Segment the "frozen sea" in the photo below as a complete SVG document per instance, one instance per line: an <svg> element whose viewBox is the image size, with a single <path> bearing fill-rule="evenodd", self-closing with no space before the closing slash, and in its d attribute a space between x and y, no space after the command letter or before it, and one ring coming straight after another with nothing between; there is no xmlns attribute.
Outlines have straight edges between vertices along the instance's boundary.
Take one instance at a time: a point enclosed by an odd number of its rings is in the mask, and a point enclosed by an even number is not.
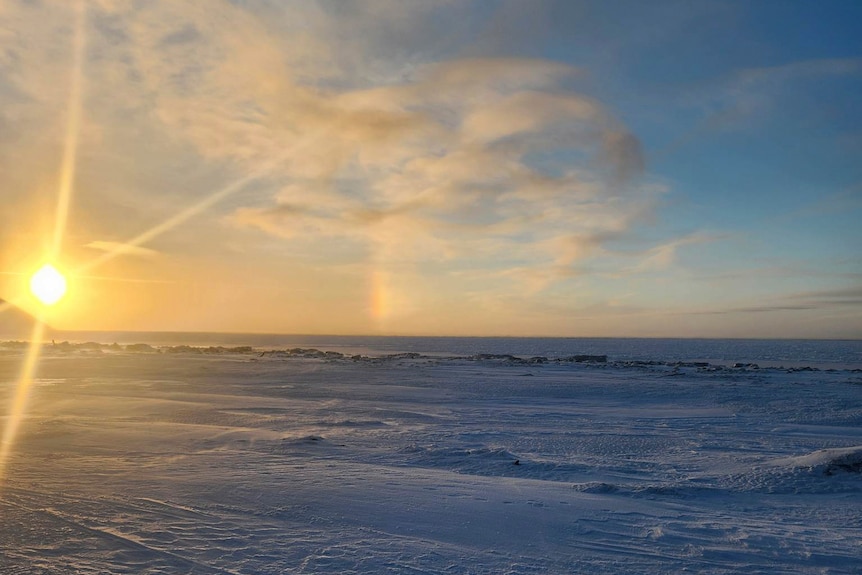
<svg viewBox="0 0 862 575"><path fill-rule="evenodd" d="M0 574L19 574L533 573L635 574L696 573L862 573L862 341L813 341L469 338L404 338L195 334L70 334L70 344L46 344L0 490ZM18 344L0 344L1 414L8 413L26 350Z"/></svg>

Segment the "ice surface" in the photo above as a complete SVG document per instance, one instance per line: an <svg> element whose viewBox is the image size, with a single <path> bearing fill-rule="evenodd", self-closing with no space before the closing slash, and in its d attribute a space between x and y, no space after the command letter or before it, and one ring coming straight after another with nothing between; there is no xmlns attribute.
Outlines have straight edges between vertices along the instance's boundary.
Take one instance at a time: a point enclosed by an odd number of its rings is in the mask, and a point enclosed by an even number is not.
<svg viewBox="0 0 862 575"><path fill-rule="evenodd" d="M286 573L859 573L862 554L862 377L859 372L736 368L654 362L533 362L473 357L445 358L416 355L376 358L306 353L250 353L245 350L180 350L176 353L137 353L98 348L47 349L0 495L0 573L195 573L265 574ZM0 358L5 415L24 351L9 348Z"/></svg>

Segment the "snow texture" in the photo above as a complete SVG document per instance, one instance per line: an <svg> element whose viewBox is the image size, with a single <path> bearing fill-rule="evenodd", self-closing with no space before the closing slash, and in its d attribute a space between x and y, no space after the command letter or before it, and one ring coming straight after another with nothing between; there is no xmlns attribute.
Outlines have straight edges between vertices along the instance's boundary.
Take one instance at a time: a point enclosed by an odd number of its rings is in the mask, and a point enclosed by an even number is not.
<svg viewBox="0 0 862 575"><path fill-rule="evenodd" d="M46 350L0 493L0 573L9 574L511 573L657 574L672 573L860 573L862 549L862 378L858 371L730 368L656 362L543 361L473 356L446 358L409 354L377 358L319 353L259 353L247 349L148 353L93 347ZM3 412L7 413L24 351L13 347L0 354Z"/></svg>

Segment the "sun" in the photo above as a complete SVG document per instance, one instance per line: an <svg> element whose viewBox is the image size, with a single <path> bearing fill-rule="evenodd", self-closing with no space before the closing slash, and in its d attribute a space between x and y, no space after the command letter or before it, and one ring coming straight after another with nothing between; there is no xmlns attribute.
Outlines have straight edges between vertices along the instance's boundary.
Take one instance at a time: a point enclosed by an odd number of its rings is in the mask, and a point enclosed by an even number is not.
<svg viewBox="0 0 862 575"><path fill-rule="evenodd" d="M39 301L45 305L52 305L59 301L64 295L67 289L67 282L64 276L50 263L46 263L37 271L33 275L30 280L30 288L31 292Z"/></svg>

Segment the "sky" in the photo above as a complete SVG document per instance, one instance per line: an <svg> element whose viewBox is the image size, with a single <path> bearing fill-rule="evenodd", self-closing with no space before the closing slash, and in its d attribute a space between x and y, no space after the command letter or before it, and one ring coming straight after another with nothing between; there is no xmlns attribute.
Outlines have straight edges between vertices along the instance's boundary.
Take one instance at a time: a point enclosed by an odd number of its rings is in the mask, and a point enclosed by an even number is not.
<svg viewBox="0 0 862 575"><path fill-rule="evenodd" d="M855 0L676 1L522 0L388 0L355 2L296 0L118 1L0 0L0 296L62 329L487 336L862 338L862 35L862 3ZM28 292L29 276L48 260L68 277L69 291L62 301L44 310Z"/></svg>

